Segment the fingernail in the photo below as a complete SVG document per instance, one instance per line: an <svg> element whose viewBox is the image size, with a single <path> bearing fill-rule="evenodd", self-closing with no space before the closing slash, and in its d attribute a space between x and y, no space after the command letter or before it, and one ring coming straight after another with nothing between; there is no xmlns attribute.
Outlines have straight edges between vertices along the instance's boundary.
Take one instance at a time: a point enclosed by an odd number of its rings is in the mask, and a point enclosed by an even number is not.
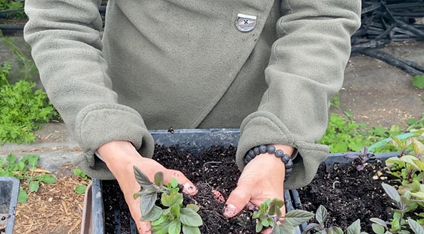
<svg viewBox="0 0 424 234"><path fill-rule="evenodd" d="M196 188L191 184L190 183L186 183L184 186L184 190L188 193L191 194L196 192Z"/></svg>
<svg viewBox="0 0 424 234"><path fill-rule="evenodd" d="M254 211L256 207L254 204L249 204L248 207L249 210Z"/></svg>
<svg viewBox="0 0 424 234"><path fill-rule="evenodd" d="M236 207L230 204L227 204L224 211L224 215L227 217L233 217L235 215L236 211Z"/></svg>

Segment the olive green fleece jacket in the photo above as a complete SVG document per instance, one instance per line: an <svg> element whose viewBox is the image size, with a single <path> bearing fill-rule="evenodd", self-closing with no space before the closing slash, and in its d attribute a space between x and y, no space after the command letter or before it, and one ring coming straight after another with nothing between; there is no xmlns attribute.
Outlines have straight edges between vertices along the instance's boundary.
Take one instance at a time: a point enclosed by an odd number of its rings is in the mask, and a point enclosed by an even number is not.
<svg viewBox="0 0 424 234"><path fill-rule="evenodd" d="M241 134L236 157L239 167L243 169L243 157L249 149L260 144L284 144L297 148L301 159L296 161L291 178L285 184L286 188L297 188L308 184L313 178L319 165L327 156L329 147L316 144L325 132L330 99L342 86L344 70L350 54L350 37L360 25L360 0L260 0L109 0L103 40L100 35L102 20L98 10L101 0L26 0L25 11L30 19L24 30L24 38L32 47L32 53L48 95L84 152L79 164L89 175L103 179L114 178L102 162L94 157L94 153L102 144L116 140L130 141L143 156L153 156L154 142L148 130L174 128L240 128ZM257 17L254 29L249 32L241 32L235 25L239 13Z"/></svg>

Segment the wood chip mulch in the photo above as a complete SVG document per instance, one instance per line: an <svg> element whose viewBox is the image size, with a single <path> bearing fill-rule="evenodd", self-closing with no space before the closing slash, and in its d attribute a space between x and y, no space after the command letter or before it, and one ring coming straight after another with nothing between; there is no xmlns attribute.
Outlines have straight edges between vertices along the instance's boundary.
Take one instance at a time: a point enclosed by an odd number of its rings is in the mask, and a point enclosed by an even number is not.
<svg viewBox="0 0 424 234"><path fill-rule="evenodd" d="M28 202L24 204L20 203L17 205L14 233L25 234L75 234L80 233L84 199L84 194L75 194L74 189L81 184L87 184L89 183L71 173L72 165L65 165L61 171L52 173L57 179L56 184L41 184L38 192L28 194ZM28 184L25 182L21 184L26 191Z"/></svg>

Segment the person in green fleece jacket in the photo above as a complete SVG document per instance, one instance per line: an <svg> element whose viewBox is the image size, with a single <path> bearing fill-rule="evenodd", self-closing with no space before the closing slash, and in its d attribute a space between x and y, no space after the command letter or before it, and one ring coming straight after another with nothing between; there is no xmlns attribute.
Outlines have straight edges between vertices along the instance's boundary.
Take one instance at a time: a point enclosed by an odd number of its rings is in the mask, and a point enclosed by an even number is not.
<svg viewBox="0 0 424 234"><path fill-rule="evenodd" d="M329 147L316 144L325 132L328 118L329 100L342 86L344 70L350 54L350 37L360 26L361 0L260 0L108 0L105 30L101 39L102 20L98 10L101 0L26 0L25 11L29 18L24 33L25 40L32 46L33 57L39 69L41 79L50 99L84 152L78 160L78 164L88 175L102 179L117 179L124 194L140 233L151 233L150 224L140 222L139 200L134 200L132 195L140 188L133 175L133 165L138 166L151 180L156 172L163 171L166 183L176 176L187 194L196 194L196 188L181 172L165 168L151 158L155 143L147 130L174 128L240 128L241 134L235 159L242 172L237 188L230 194L225 211L226 217L233 217L249 203L258 205L267 198L283 198L283 189L303 187L313 179L319 164L327 157ZM285 183L285 165L274 154L262 153L245 165L244 158L250 149L263 144L272 145L290 155L296 150L298 154L289 179ZM104 161L95 156L96 151Z"/></svg>

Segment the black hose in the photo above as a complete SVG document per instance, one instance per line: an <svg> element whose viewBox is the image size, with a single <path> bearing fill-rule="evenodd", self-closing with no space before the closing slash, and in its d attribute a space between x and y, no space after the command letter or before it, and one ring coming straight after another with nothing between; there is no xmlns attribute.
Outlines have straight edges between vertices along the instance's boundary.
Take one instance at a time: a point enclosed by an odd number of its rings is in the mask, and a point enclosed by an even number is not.
<svg viewBox="0 0 424 234"><path fill-rule="evenodd" d="M411 61L406 62L398 59L392 55L388 53L379 50L371 49L365 49L363 50L358 52L374 58L378 59L398 68L413 76L422 75L424 75L424 67L415 63Z"/></svg>

